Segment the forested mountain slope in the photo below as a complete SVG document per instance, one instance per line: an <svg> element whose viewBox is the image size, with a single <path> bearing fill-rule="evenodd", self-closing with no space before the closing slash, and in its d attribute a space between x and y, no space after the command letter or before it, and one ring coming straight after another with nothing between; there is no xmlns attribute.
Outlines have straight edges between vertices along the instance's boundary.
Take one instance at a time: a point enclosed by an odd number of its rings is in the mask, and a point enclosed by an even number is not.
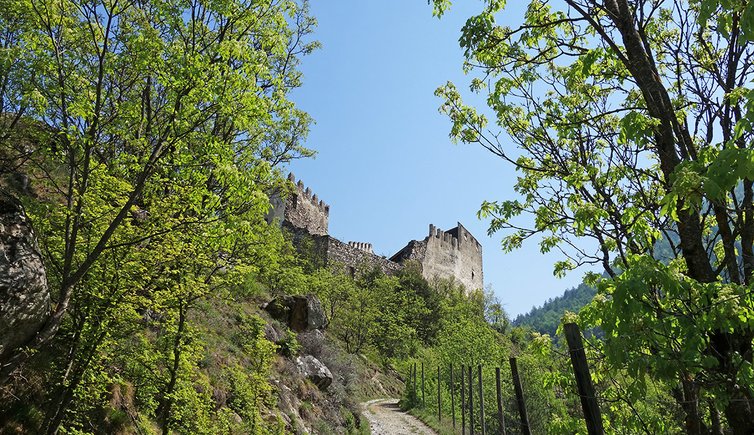
<svg viewBox="0 0 754 435"><path fill-rule="evenodd" d="M583 283L576 287L566 290L563 295L555 298L551 298L540 306L532 308L528 313L520 315L512 322L516 326L528 326L541 333L546 334L555 335L558 326L564 313L568 311L573 312L577 312L583 307L590 302L596 293L596 289Z"/></svg>

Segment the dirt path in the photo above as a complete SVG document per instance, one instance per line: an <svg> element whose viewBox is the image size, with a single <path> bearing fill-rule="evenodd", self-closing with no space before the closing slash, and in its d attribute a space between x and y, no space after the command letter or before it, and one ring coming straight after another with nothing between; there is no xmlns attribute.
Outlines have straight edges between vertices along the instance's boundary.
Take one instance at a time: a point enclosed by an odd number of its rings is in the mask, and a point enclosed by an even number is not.
<svg viewBox="0 0 754 435"><path fill-rule="evenodd" d="M362 412L369 422L371 431L373 435L412 435L416 434L427 435L437 435L434 431L414 417L400 410L398 406L398 399L376 399L362 404L363 411Z"/></svg>

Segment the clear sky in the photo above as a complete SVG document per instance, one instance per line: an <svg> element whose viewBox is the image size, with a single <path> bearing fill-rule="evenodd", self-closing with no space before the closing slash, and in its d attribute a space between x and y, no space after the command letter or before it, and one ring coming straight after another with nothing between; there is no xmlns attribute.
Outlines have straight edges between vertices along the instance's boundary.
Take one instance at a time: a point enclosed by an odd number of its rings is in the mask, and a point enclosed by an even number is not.
<svg viewBox="0 0 754 435"><path fill-rule="evenodd" d="M540 254L537 243L529 243L515 253L504 254L500 247L501 234L487 236L487 222L478 220L476 214L482 201L512 198L516 174L508 164L477 147L452 143L448 136L450 121L436 110L441 102L434 94L435 89L449 80L466 89L469 79L462 72L462 52L457 43L464 20L481 9L481 1L461 0L440 20L432 16L432 10L425 0L313 0L310 9L319 22L315 37L324 46L303 61L304 84L293 94L293 100L315 119L307 144L318 153L316 158L292 162L290 170L330 206L330 234L342 241L372 242L376 253L391 256L412 239L422 240L427 234L430 222L444 230L454 227L459 221L473 233L483 246L485 284L491 285L510 315L514 317L578 284L586 270L577 270L561 280L552 276L552 267L558 256ZM506 16L515 17L521 14L520 2L510 2Z"/></svg>

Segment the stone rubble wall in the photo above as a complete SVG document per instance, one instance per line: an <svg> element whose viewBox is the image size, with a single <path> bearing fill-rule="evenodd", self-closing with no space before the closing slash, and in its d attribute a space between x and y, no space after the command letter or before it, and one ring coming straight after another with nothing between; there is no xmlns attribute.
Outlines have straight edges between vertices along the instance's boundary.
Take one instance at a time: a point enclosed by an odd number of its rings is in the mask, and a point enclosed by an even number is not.
<svg viewBox="0 0 754 435"><path fill-rule="evenodd" d="M308 258L320 267L330 267L344 273L353 275L358 271L379 267L385 274L392 274L402 269L402 265L380 256L366 251L358 247L350 245L330 236L311 235L304 229L292 227L287 221L283 227L292 235L293 243L300 254Z"/></svg>
<svg viewBox="0 0 754 435"><path fill-rule="evenodd" d="M436 235L428 237L425 257L421 261L425 278L430 279L436 276L445 278L453 277L465 286L468 291L483 288L482 261L481 247L475 239L468 238L464 240L468 235L463 233L460 239L438 229ZM459 224L458 230L466 230Z"/></svg>
<svg viewBox="0 0 754 435"><path fill-rule="evenodd" d="M394 274L404 267L400 264L389 260L385 258L357 247L344 243L337 239L329 236L327 252L327 262L329 266L342 265L348 268L346 272L350 273L367 268L379 267L385 274Z"/></svg>
<svg viewBox="0 0 754 435"><path fill-rule="evenodd" d="M465 286L468 291L483 288L482 251L481 245L468 230L459 223L455 228L443 231L430 223L428 236L421 240L413 240L389 259L374 254L372 244L364 242L353 242L345 243L328 235L329 207L291 174L287 179L296 186L295 192L284 200L275 195L271 195L272 210L268 216L269 221L276 219L293 234L294 244L301 253L309 258L318 266L338 267L345 268L344 272L352 274L365 268L378 267L388 274L394 273L401 269L406 261L415 261L420 264L423 276L429 280L436 278L453 278Z"/></svg>
<svg viewBox="0 0 754 435"><path fill-rule="evenodd" d="M428 236L423 240L419 241L413 240L390 259L400 263L410 260L416 260L422 267L422 275L429 280L436 278L454 278L469 290L483 288L482 253L481 244L459 222L457 227L447 231L443 231L430 223Z"/></svg>
<svg viewBox="0 0 754 435"><path fill-rule="evenodd" d="M328 235L329 211L329 206L319 199L316 194L313 194L310 188L304 186L303 182L300 179L296 184L296 192L288 198L285 210L284 219L297 228L303 228L313 235ZM295 178L291 172L288 179L293 182Z"/></svg>
<svg viewBox="0 0 754 435"><path fill-rule="evenodd" d="M285 198L278 192L273 192L270 196L271 209L266 218L269 223L276 220L281 223L285 223L296 228L305 229L310 235L327 235L328 233L330 207L317 197L310 188L305 186L301 180L297 181L292 173L287 178L295 187L294 192Z"/></svg>

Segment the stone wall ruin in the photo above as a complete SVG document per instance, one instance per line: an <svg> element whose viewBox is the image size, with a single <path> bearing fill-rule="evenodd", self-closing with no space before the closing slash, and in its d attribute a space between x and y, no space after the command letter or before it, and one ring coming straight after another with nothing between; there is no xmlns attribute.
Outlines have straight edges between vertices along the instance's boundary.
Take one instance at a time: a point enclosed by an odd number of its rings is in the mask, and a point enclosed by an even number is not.
<svg viewBox="0 0 754 435"><path fill-rule="evenodd" d="M447 231L443 231L432 224L429 225L429 235L421 241L414 240L389 259L396 262L404 262L408 260L415 260L421 264L423 276L429 280L437 277L442 278L454 278L470 290L483 288L482 249L481 245L469 231L459 222L455 228Z"/></svg>
<svg viewBox="0 0 754 435"><path fill-rule="evenodd" d="M453 278L470 290L483 288L482 251L481 245L471 233L460 223L454 228L444 231L430 223L428 236L421 240L413 240L389 259L374 254L372 243L360 242L353 242L344 243L328 234L329 206L317 198L300 180L296 181L294 175L290 173L288 180L296 186L295 192L284 201L278 194L271 197L273 208L268 217L269 221L278 220L293 236L293 243L302 254L315 257L317 264L338 269L353 276L357 270L377 266L389 275L400 270L407 261L415 261L421 266L423 276L429 280L436 278Z"/></svg>
<svg viewBox="0 0 754 435"><path fill-rule="evenodd" d="M314 235L328 235L329 212L330 206L326 204L315 195L310 188L305 186L301 180L296 181L295 177L292 173L288 175L288 179L295 187L294 192L284 199L278 192L271 195L272 210L268 217L268 222L277 219L282 222L287 222L293 227L307 230L308 233Z"/></svg>

